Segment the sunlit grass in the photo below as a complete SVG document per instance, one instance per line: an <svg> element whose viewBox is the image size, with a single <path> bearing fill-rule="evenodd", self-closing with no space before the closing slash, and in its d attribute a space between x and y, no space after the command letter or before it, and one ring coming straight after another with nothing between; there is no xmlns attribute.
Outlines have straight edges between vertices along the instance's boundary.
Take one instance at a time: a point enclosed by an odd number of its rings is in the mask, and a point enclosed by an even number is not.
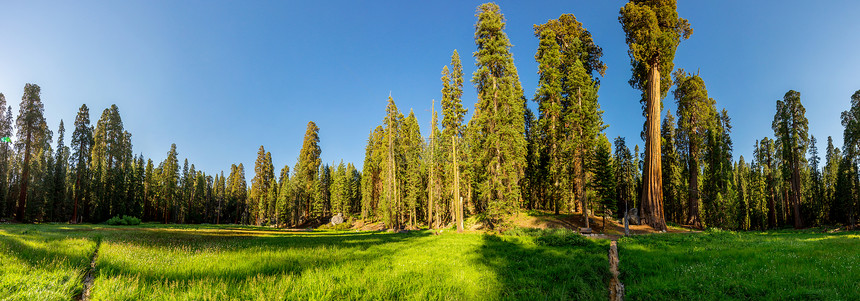
<svg viewBox="0 0 860 301"><path fill-rule="evenodd" d="M82 276L90 261L90 257L95 247L95 242L85 237L64 234L57 232L67 230L58 228L52 229L58 231L42 231L42 226L0 226L0 300L69 300L82 291Z"/></svg>
<svg viewBox="0 0 860 301"><path fill-rule="evenodd" d="M847 233L829 234L806 232L781 231L761 233L739 233L724 231L712 231L704 233L652 235L624 238L619 242L620 252L622 281L626 286L628 300L727 300L860 300L860 235Z"/></svg>
<svg viewBox="0 0 860 301"><path fill-rule="evenodd" d="M63 291L56 299L68 299L81 289L80 275L89 261L96 237L101 238L95 278L91 296L93 300L455 300L557 299L600 300L606 299L607 263L605 242L592 243L583 247L548 247L536 245L531 237L491 236L479 234L452 234L434 235L429 231L415 231L405 234L366 232L284 231L261 227L215 226L208 225L190 226L145 224L138 227L93 225L17 225L6 228L30 252L47 237L68 244L75 242L87 244L79 250L49 252L43 258L78 256L70 271L72 289ZM21 282L46 281L51 278L41 275L18 273ZM37 236L21 235L21 231L40 232ZM37 264L42 273L55 270ZM5 251L2 258L16 257Z"/></svg>

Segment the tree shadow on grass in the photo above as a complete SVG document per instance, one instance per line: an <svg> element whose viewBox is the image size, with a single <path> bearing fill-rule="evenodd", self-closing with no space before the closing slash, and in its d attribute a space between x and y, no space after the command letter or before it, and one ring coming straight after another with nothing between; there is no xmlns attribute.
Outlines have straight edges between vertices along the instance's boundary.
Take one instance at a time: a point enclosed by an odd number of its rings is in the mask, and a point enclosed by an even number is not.
<svg viewBox="0 0 860 301"><path fill-rule="evenodd" d="M604 300L608 298L609 265L607 256L608 252L608 242L603 241L595 242L587 246L577 247L546 247L533 245L529 239L505 236L485 235L479 251L481 255L479 263L491 268L499 281L503 286L497 296L490 299L519 300Z"/></svg>
<svg viewBox="0 0 860 301"><path fill-rule="evenodd" d="M8 231L4 228L0 234L0 246L4 246L8 251L2 252L7 255L12 255L18 259L26 263L31 267L37 269L52 269L62 267L78 269L83 269L90 263L90 256L95 246L95 240L89 239L93 246L87 246L87 249L81 252L75 252L67 247L62 245L62 241L70 238L62 236L54 235L49 232L35 231L28 229L21 231Z"/></svg>
<svg viewBox="0 0 860 301"><path fill-rule="evenodd" d="M222 235L188 232L170 233L167 237L162 233L143 232L135 234L105 235L105 243L121 247L126 244L132 247L150 249L155 254L168 253L164 256L170 257L176 255L169 252L181 251L181 258L188 254L198 252L213 254L213 260L234 259L238 261L231 265L222 265L216 264L205 268L194 266L188 269L163 268L159 266L142 267L139 263L132 263L108 256L100 257L98 264L99 274L105 276L129 276L144 282L157 283L168 281L210 280L238 282L254 277L280 275L288 274L298 276L308 269L325 269L331 266L353 262L369 262L375 260L385 260L390 254L383 249L370 252L361 252L373 247L377 247L409 241L411 247L428 243L414 240L429 235L430 232L401 234L375 233L322 233L310 235L290 234L275 236ZM170 258L158 258L153 264L170 264ZM204 267L209 262L200 262Z"/></svg>

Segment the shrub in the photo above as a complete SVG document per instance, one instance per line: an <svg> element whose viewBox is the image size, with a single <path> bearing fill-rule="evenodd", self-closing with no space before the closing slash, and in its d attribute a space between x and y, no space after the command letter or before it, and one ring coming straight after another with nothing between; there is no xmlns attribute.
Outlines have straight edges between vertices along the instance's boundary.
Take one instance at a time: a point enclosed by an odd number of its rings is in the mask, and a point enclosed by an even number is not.
<svg viewBox="0 0 860 301"><path fill-rule="evenodd" d="M319 226L317 229L324 230L344 231L352 228L353 224L350 218L349 220L337 225L332 225L331 223L327 223Z"/></svg>
<svg viewBox="0 0 860 301"><path fill-rule="evenodd" d="M125 215L121 217L117 216L113 217L105 222L106 224L111 225L138 225L141 223L140 219L139 219L135 217Z"/></svg>

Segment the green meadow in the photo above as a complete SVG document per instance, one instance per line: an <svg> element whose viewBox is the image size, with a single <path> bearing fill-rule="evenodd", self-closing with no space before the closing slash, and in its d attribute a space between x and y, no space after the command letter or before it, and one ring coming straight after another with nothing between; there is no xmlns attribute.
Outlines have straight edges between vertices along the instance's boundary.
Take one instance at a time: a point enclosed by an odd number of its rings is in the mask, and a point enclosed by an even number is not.
<svg viewBox="0 0 860 301"><path fill-rule="evenodd" d="M1 225L0 232L0 300L80 300L94 250L99 247L90 294L92 300L552 300L606 300L609 277L607 256L608 240L581 240L562 235L568 232L521 229L502 235L444 233L438 236L427 230L402 233L338 231L288 231L261 227L145 224L140 226L58 225ZM619 239L620 269L627 300L860 300L860 236L857 232L829 234L814 231L734 232L716 230L694 233L640 235Z"/></svg>
<svg viewBox="0 0 860 301"><path fill-rule="evenodd" d="M436 236L430 231L415 231L403 234L372 232L300 232L251 227L148 225L136 227L89 225L0 225L3 240L0 249L0 291L9 300L31 300L35 299L66 300L78 298L83 286L82 279L97 241L100 243L91 293L92 300L487 300L550 299L605 300L608 277L607 241L599 241L577 246L551 247L536 243L533 236L504 236L445 233Z"/></svg>
<svg viewBox="0 0 860 301"><path fill-rule="evenodd" d="M696 234L646 235L623 238L619 241L621 281L626 285L626 300L860 300L860 232L829 234L816 231L733 232L716 230Z"/></svg>

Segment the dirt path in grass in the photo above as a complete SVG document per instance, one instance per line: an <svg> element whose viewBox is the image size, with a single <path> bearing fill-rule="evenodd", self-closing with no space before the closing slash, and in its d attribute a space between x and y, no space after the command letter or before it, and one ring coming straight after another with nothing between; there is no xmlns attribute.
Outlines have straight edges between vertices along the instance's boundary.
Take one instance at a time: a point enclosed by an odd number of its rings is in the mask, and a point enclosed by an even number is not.
<svg viewBox="0 0 860 301"><path fill-rule="evenodd" d="M90 265L85 274L83 281L83 290L81 295L76 298L77 300L90 301L90 296L91 290L95 277L95 269L98 256L98 252L101 243L101 239L97 239L95 249L91 257Z"/></svg>
<svg viewBox="0 0 860 301"><path fill-rule="evenodd" d="M610 281L609 290L609 299L612 301L623 300L624 292L624 288L623 284L619 281L619 270L618 272L619 258L617 248L617 240L612 240L610 244L609 253L609 263L610 265L609 270L612 277Z"/></svg>

